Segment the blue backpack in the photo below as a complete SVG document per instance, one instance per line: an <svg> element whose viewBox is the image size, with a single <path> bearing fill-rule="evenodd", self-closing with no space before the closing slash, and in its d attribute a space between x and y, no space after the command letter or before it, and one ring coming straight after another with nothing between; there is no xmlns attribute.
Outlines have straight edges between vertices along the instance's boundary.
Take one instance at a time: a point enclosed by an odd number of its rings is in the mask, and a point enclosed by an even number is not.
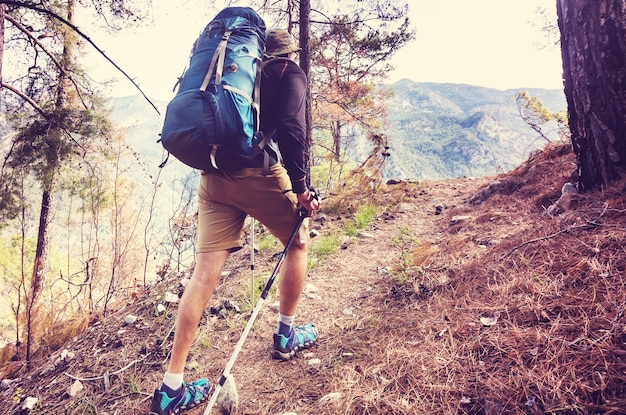
<svg viewBox="0 0 626 415"><path fill-rule="evenodd" d="M176 94L167 107L160 140L165 149L186 165L200 170L240 168L263 151L267 140L259 130L260 75L265 42L265 23L253 9L246 7L229 7L217 14L194 43L188 69L183 74Z"/></svg>

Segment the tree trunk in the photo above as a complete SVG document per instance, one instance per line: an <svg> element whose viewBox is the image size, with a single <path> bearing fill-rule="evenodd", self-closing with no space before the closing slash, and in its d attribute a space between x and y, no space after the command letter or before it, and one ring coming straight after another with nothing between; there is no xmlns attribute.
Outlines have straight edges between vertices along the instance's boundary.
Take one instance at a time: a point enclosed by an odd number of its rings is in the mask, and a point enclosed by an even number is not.
<svg viewBox="0 0 626 415"><path fill-rule="evenodd" d="M626 166L626 0L557 0L558 23L561 35L561 44L564 78L564 90L567 101L573 149L577 157L580 189L586 190L602 188L612 181L620 177Z"/></svg>
<svg viewBox="0 0 626 415"><path fill-rule="evenodd" d="M49 184L49 188L43 189L39 223L37 245L35 255L33 270L30 287L29 294L26 300L27 304L26 313L26 358L28 367L30 368L32 348L36 331L38 321L37 314L37 306L39 295L43 288L45 281L47 259L48 247L48 231L53 199L52 194L53 184Z"/></svg>
<svg viewBox="0 0 626 415"><path fill-rule="evenodd" d="M29 296L26 300L27 304L26 315L27 322L26 351L27 367L30 368L33 343L38 332L38 325L42 323L41 316L38 316L38 308L39 296L45 284L47 268L48 236L50 221L53 210L54 193L57 181L60 139L54 136L63 134L58 126L50 130L49 134L50 138L46 169L42 185L42 200L39 223L37 245L33 267ZM69 100L67 96L66 87L69 81L67 71L61 71L55 106L60 109L67 105ZM64 36L62 59L64 67L70 67L75 40L66 29ZM72 23L75 7L75 0L68 0L66 6L67 14L66 18L68 22Z"/></svg>
<svg viewBox="0 0 626 415"><path fill-rule="evenodd" d="M305 110L306 114L306 141L305 164L305 170L307 177L307 185L310 185L310 173L312 162L311 156L312 140L312 121L311 98L310 77L310 65L311 61L310 50L310 0L300 0L300 11L299 22L300 26L299 39L300 48L301 48L299 60L300 66L306 75L308 84L306 94Z"/></svg>
<svg viewBox="0 0 626 415"><path fill-rule="evenodd" d="M341 153L342 149L341 142L341 121L331 121L331 132L333 140L333 149L335 161L341 164Z"/></svg>
<svg viewBox="0 0 626 415"><path fill-rule="evenodd" d="M5 32L5 25L4 21L5 17L5 4L0 4L0 90L1 88L3 76L2 78L2 68L4 48L5 40L4 36Z"/></svg>

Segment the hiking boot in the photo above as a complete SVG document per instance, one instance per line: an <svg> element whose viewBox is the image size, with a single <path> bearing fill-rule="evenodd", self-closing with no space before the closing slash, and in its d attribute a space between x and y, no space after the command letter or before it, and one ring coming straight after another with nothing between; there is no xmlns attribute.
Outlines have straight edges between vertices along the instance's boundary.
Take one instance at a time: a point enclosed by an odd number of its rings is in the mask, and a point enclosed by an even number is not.
<svg viewBox="0 0 626 415"><path fill-rule="evenodd" d="M174 392L176 396L169 396L167 392L160 390L155 390L150 409L149 415L170 415L179 414L182 410L190 409L200 404L205 401L211 388L211 386L207 379L203 378L191 383L184 382L182 386L179 390Z"/></svg>
<svg viewBox="0 0 626 415"><path fill-rule="evenodd" d="M274 341L272 355L272 359L283 360L289 360L300 350L309 348L316 343L318 336L318 330L314 324L309 324L302 326L294 326L288 338L281 334L274 334Z"/></svg>

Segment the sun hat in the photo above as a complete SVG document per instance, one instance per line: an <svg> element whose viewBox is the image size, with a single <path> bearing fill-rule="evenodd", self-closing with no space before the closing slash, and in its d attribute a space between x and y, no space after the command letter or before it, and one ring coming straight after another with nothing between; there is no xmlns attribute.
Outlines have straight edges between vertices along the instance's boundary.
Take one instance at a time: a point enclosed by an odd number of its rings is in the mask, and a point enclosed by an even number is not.
<svg viewBox="0 0 626 415"><path fill-rule="evenodd" d="M296 43L295 39L288 31L280 29L269 29L266 33L265 54L271 56L277 56L301 50Z"/></svg>

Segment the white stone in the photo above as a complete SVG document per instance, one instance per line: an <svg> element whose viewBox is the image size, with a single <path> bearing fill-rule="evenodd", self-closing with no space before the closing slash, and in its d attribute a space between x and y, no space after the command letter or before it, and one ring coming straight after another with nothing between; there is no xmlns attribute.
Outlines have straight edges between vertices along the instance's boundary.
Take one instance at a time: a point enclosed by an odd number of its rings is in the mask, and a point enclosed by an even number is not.
<svg viewBox="0 0 626 415"><path fill-rule="evenodd" d="M309 366L320 366L322 362L321 363L321 359L317 358L313 358L309 360L308 363Z"/></svg>
<svg viewBox="0 0 626 415"><path fill-rule="evenodd" d="M179 299L177 295L170 292L166 292L164 296L164 300L163 301L167 303L177 303Z"/></svg>
<svg viewBox="0 0 626 415"><path fill-rule="evenodd" d="M15 380L9 379L3 379L0 383L0 390L8 389L10 386Z"/></svg>
<svg viewBox="0 0 626 415"><path fill-rule="evenodd" d="M23 410L30 410L34 409L35 405L39 402L38 398L28 396L24 401L22 407Z"/></svg>
<svg viewBox="0 0 626 415"><path fill-rule="evenodd" d="M85 388L84 387L83 385L79 380L75 380L69 388L68 387L67 393L70 397L74 397Z"/></svg>
<svg viewBox="0 0 626 415"><path fill-rule="evenodd" d="M124 318L124 323L128 325L136 323L137 319L137 316L130 314Z"/></svg>
<svg viewBox="0 0 626 415"><path fill-rule="evenodd" d="M156 307L156 312L157 316L162 314L166 311L166 307L162 304L158 304L157 309Z"/></svg>

